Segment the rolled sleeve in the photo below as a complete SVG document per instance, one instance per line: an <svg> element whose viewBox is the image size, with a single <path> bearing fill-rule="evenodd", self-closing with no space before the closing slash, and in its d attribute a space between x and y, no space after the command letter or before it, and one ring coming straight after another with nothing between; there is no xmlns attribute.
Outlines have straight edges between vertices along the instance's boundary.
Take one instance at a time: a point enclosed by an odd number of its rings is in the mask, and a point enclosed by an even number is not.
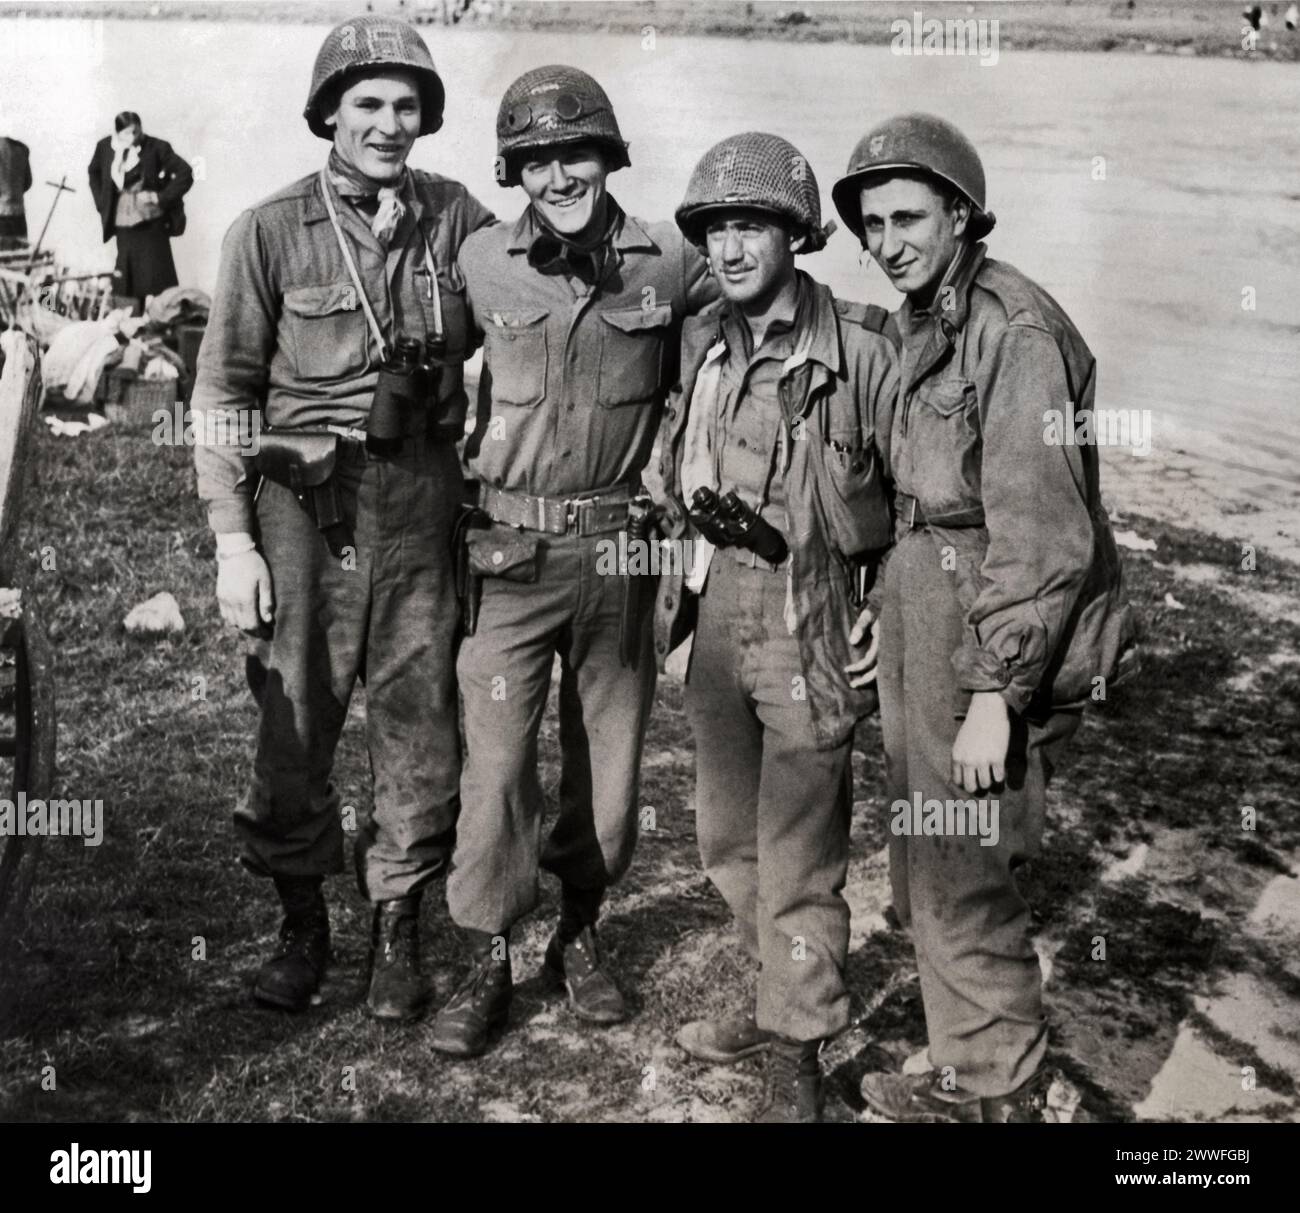
<svg viewBox="0 0 1300 1213"><path fill-rule="evenodd" d="M1024 710L1058 646L1092 559L1093 531L1083 491L1083 469L1079 448L1047 442L1044 415L1047 410L1071 407L1064 362L1052 334L1038 327L1011 325L983 362L978 378L983 430L981 484L989 543L980 571L980 591L967 617L967 640L952 658L963 689L1000 692L1014 710Z"/></svg>

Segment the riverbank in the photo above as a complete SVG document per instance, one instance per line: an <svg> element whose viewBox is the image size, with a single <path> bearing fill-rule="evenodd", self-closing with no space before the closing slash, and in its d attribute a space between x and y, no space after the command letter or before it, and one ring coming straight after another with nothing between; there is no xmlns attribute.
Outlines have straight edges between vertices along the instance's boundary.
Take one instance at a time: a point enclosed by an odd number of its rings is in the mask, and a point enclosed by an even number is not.
<svg viewBox="0 0 1300 1213"><path fill-rule="evenodd" d="M890 45L900 36L900 21L923 38L919 54L955 54L959 34L948 26L973 20L987 21L986 40L996 22L998 54L1026 49L1300 60L1300 31L1285 28L1285 2L1264 5L1269 21L1249 50L1240 0L1186 0L1182 3L1116 0L988 2L923 6L919 0L870 4L848 0L754 0L622 0L508 2L481 0L460 12L458 0L415 0L401 7L393 0L299 0L293 3L253 0L115 0L103 3L70 0L36 3L0 3L0 16L65 17L88 19L162 19L268 21L325 24L341 21L365 7L378 12L390 11L431 26L454 21L489 28L555 32L622 33L638 37L707 36ZM944 33L932 35L925 21L943 22Z"/></svg>

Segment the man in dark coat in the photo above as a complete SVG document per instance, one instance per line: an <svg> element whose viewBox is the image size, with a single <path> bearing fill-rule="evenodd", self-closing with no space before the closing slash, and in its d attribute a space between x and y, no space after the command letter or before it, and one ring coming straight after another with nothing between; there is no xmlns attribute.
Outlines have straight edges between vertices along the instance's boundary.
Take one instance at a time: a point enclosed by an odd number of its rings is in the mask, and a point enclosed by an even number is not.
<svg viewBox="0 0 1300 1213"><path fill-rule="evenodd" d="M90 189L101 219L104 241L117 238L117 293L143 301L178 283L169 240L184 233L186 220L182 199L194 183L191 168L167 142L144 134L138 114L125 111L115 119L115 134L99 141L89 166Z"/></svg>
<svg viewBox="0 0 1300 1213"><path fill-rule="evenodd" d="M21 142L5 136L0 136L0 250L19 247L27 235L24 195L31 188L32 180L28 147Z"/></svg>

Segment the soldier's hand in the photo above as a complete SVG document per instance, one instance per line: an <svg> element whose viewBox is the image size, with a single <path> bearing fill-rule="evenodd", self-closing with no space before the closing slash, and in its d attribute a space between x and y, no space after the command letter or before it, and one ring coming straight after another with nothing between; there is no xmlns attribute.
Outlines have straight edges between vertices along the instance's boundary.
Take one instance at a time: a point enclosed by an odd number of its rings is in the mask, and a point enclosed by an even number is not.
<svg viewBox="0 0 1300 1213"><path fill-rule="evenodd" d="M223 620L250 634L265 634L266 626L272 622L274 611L273 583L269 567L260 553L254 549L234 555L222 557L218 561L217 598Z"/></svg>
<svg viewBox="0 0 1300 1213"><path fill-rule="evenodd" d="M1010 721L1008 705L1001 695L995 692L977 692L972 695L968 711L955 740L952 752L952 782L971 793L987 789L1005 780L1005 765L1010 736Z"/></svg>
<svg viewBox="0 0 1300 1213"><path fill-rule="evenodd" d="M878 643L878 633L873 626L876 617L870 607L864 607L858 617L850 633L850 645L855 648L861 647L870 637L870 642L863 656L846 666L845 671L849 676L850 686L855 688L867 685L875 681L877 673Z"/></svg>

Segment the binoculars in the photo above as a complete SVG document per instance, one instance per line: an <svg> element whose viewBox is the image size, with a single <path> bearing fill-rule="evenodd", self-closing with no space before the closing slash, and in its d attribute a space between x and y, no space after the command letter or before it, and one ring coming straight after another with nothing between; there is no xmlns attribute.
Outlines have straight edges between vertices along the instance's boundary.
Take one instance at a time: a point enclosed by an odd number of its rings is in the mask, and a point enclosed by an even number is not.
<svg viewBox="0 0 1300 1213"><path fill-rule="evenodd" d="M720 498L712 489L702 485L696 489L691 502L690 519L703 536L719 548L737 546L750 550L769 563L780 564L789 552L784 536L731 490Z"/></svg>
<svg viewBox="0 0 1300 1213"><path fill-rule="evenodd" d="M456 441L463 434L466 402L463 393L444 408L439 408L438 396L446 351L446 339L438 334L423 341L404 334L396 339L389 357L381 365L367 425L366 450L377 456L392 456L400 450L404 437L419 430L417 415L424 413L428 433L433 437Z"/></svg>

